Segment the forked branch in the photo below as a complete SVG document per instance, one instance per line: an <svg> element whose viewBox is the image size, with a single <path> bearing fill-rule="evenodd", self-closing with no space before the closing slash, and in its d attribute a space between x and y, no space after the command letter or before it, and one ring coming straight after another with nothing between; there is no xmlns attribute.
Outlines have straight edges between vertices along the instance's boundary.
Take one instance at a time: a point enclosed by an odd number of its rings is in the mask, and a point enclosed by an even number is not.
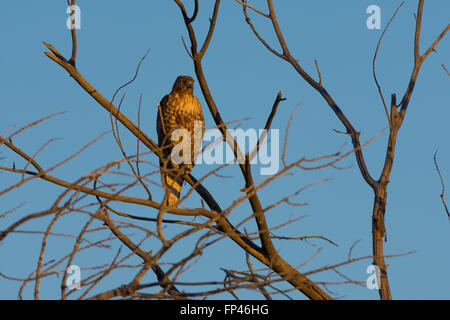
<svg viewBox="0 0 450 320"><path fill-rule="evenodd" d="M419 48L424 0L419 0L418 9L416 17L416 27L414 41L414 68L407 88L401 102L397 106L395 93L391 95L391 109L389 114L381 89L375 74L375 60L383 36L402 4L397 9L380 37L373 60L373 76L386 113L390 130L384 166L379 179L375 180L370 174L363 155L359 138L360 134L354 127L327 91L322 84L322 78L316 61L316 67L319 77L319 81L314 80L291 54L284 38L276 16L272 0L266 0L269 11L269 16L278 41L282 50L282 54L270 46L258 32L248 16L246 3L241 3L246 21L257 38L268 50L278 57L289 62L300 76L321 95L346 129L346 133L350 135L355 152L357 163L362 177L373 190L375 195L372 219L373 231L373 251L374 263L380 267L381 272L380 297L384 299L391 299L383 251L383 238L386 239L384 220L387 195L386 191L393 163L397 135L402 123L422 64L450 29L450 24L448 25L426 51L421 56Z"/></svg>

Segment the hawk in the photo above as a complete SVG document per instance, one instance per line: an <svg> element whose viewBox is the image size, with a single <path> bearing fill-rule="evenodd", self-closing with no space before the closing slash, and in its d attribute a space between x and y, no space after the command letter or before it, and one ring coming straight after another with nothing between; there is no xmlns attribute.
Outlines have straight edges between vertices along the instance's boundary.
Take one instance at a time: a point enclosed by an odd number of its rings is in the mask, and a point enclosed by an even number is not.
<svg viewBox="0 0 450 320"><path fill-rule="evenodd" d="M164 158L160 160L160 167L162 183L164 188L168 193L165 204L169 206L174 207L179 199L183 180L183 174L191 171L195 163L195 154L201 149L201 143L204 133L204 118L201 105L198 99L193 93L194 79L188 76L178 76L174 83L171 92L163 97L158 107L157 124L158 145L162 150ZM183 155L186 148L180 151L179 154L183 159L182 163L175 161L175 151L181 147L183 142L188 148L188 152ZM186 134L183 138L179 136L180 131ZM180 170L175 169L174 162L179 166ZM186 144L190 142L190 146Z"/></svg>

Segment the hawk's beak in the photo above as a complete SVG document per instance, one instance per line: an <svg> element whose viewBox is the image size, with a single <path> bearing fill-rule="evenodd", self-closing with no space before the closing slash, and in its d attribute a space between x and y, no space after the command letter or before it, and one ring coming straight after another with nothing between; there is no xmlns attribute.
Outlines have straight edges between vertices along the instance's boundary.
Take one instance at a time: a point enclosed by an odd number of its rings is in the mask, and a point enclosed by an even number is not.
<svg viewBox="0 0 450 320"><path fill-rule="evenodd" d="M186 87L192 89L193 89L194 85L193 83L186 83Z"/></svg>

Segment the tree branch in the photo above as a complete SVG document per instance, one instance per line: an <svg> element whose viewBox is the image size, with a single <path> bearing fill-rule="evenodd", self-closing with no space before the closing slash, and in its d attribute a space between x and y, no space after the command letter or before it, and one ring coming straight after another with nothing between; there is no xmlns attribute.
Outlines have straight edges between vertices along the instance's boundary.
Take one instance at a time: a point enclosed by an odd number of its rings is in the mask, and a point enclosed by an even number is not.
<svg viewBox="0 0 450 320"><path fill-rule="evenodd" d="M442 191L440 195L444 207L449 219L450 219L450 213L448 208L446 204L444 196L445 196L445 186L442 175L439 169L436 156L437 154L437 149L436 152L434 154L434 161L437 173L438 173L441 183L442 187Z"/></svg>

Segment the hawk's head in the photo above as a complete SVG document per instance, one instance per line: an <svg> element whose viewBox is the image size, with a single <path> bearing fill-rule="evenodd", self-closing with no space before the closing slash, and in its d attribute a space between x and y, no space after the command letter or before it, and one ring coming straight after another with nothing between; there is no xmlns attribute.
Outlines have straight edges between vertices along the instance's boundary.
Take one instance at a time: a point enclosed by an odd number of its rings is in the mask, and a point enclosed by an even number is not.
<svg viewBox="0 0 450 320"><path fill-rule="evenodd" d="M178 76L174 83L172 91L187 92L192 93L193 91L194 84L194 80L192 77L188 76Z"/></svg>

